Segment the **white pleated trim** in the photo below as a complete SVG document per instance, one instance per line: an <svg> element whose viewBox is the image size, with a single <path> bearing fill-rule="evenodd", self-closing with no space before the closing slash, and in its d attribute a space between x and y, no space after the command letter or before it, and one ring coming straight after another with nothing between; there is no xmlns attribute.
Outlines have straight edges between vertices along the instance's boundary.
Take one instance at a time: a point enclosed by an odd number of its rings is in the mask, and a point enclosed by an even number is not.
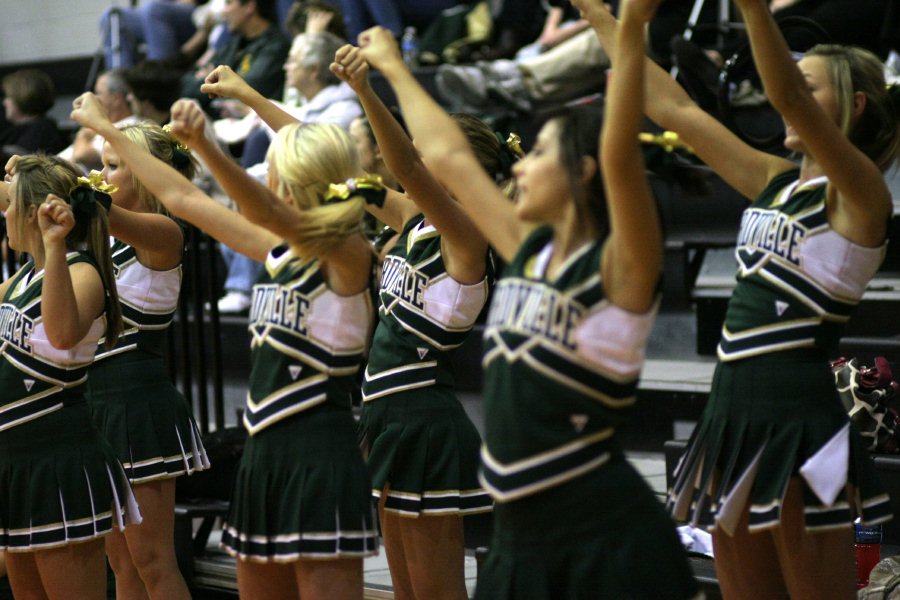
<svg viewBox="0 0 900 600"><path fill-rule="evenodd" d="M849 423L847 423L827 442L812 456L808 458L800 468L800 473L809 486L825 506L831 506L835 501L839 493L847 485L849 465Z"/></svg>
<svg viewBox="0 0 900 600"><path fill-rule="evenodd" d="M743 473L738 481L728 494L724 497L716 513L716 526L722 528L729 536L733 536L751 492L758 468L760 458L765 448L764 445L757 453L750 465Z"/></svg>

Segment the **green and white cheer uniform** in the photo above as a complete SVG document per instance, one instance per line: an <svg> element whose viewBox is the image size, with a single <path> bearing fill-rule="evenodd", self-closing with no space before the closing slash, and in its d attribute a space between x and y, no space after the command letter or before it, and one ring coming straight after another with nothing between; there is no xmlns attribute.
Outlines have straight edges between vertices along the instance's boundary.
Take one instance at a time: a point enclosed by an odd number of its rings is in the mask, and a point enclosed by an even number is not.
<svg viewBox="0 0 900 600"><path fill-rule="evenodd" d="M440 233L419 214L406 224L397 242L384 261L380 292L379 318L371 347L363 384L363 406L360 428L361 443L368 449L368 462L373 482L373 495L380 498L385 487L390 486L384 509L409 516L425 515L470 514L491 510L491 499L478 483L477 474L480 437L455 395L450 352L465 341L486 301L491 273L482 282L472 285L460 284L447 274L441 251Z"/></svg>
<svg viewBox="0 0 900 600"><path fill-rule="evenodd" d="M73 348L64 351L51 345L45 332L41 309L41 298L44 275L31 261L15 275L0 307L0 492L0 548L11 552L40 550L93 539L108 533L112 528L140 522L140 515L125 474L112 450L93 424L84 396L85 381L99 340L105 328L105 316L97 318L84 338ZM92 262L85 254L72 252L67 255L67 263Z"/></svg>
<svg viewBox="0 0 900 600"><path fill-rule="evenodd" d="M89 403L96 423L115 450L131 482L137 483L179 476L208 468L209 462L189 407L183 397L174 386L163 362L163 349L167 332L177 307L182 275L180 266L164 271L153 270L140 263L133 247L115 239L111 249L123 319L124 330L114 349L106 350L101 343L89 374L87 390Z"/></svg>
<svg viewBox="0 0 900 600"><path fill-rule="evenodd" d="M495 526L489 554L479 571L477 598L488 600L623 598L693 598L699 593L673 523L644 481L625 459L615 431L631 414L647 341L657 310L633 314L605 301L600 272L602 241L589 242L571 255L552 278L545 272L553 251L551 227L538 227L526 240L496 286L484 338L485 445L482 451L482 483L495 499Z"/></svg>
<svg viewBox="0 0 900 600"><path fill-rule="evenodd" d="M749 502L749 530L754 531L774 527L780 523L782 503L790 479L798 476L803 483L806 528L811 531L848 527L857 511L868 524L890 519L890 507L857 432L852 428L838 396L828 361L836 355L840 333L883 259L886 247L865 248L842 237L829 226L825 198L828 179L821 177L799 185L799 171L793 170L777 175L744 213L736 250L738 264L737 285L729 304L718 351L719 359L709 401L682 460L669 501L676 519L699 518L708 507L718 526L731 533ZM848 493L848 483L854 486L856 497Z"/></svg>
<svg viewBox="0 0 900 600"><path fill-rule="evenodd" d="M250 387L243 420L249 436L236 472L230 508L222 537L223 547L231 554L245 560L287 562L305 558L363 557L377 552L377 529L370 494L370 479L356 440L355 424L351 410L351 398L369 334L373 310L369 289L351 296L340 296L329 289L317 261L304 261L294 256L285 245L272 250L265 264L272 282L255 285L250 311L251 361Z"/></svg>

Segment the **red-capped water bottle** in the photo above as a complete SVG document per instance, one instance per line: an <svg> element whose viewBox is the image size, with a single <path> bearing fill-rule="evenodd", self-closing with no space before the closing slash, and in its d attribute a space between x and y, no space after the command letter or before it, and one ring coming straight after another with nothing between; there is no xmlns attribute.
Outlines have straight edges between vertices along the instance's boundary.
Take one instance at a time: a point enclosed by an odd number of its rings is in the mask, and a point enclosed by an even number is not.
<svg viewBox="0 0 900 600"><path fill-rule="evenodd" d="M882 536L882 525L864 526L859 518L854 522L855 540L856 580L856 588L860 589L868 585L870 572L880 560Z"/></svg>

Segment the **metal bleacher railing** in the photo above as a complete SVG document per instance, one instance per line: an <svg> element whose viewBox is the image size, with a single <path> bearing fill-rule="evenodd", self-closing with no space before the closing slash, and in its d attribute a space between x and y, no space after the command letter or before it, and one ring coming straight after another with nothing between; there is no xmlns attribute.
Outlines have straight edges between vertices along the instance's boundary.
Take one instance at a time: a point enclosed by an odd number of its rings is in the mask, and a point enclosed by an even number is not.
<svg viewBox="0 0 900 600"><path fill-rule="evenodd" d="M217 307L218 287L218 253L215 242L206 234L192 226L186 226L185 231L186 252L184 261L182 290L176 316L177 326L169 337L168 363L171 375L192 408L202 433L223 429L225 425L225 416L221 324Z"/></svg>

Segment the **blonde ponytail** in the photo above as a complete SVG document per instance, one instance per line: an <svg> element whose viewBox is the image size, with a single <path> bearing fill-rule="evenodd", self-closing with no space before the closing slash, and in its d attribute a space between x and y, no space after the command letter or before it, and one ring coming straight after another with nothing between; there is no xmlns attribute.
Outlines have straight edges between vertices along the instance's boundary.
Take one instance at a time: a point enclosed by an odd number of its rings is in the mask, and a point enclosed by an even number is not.
<svg viewBox="0 0 900 600"><path fill-rule="evenodd" d="M281 129L270 147L267 158L277 181L275 193L304 212L304 217L297 225L289 241L304 257L318 257L328 252L349 236L362 231L362 218L365 213L365 202L361 195L352 195L335 203L329 195L330 185L346 182L361 172L355 145L347 133L335 124L293 124Z"/></svg>

